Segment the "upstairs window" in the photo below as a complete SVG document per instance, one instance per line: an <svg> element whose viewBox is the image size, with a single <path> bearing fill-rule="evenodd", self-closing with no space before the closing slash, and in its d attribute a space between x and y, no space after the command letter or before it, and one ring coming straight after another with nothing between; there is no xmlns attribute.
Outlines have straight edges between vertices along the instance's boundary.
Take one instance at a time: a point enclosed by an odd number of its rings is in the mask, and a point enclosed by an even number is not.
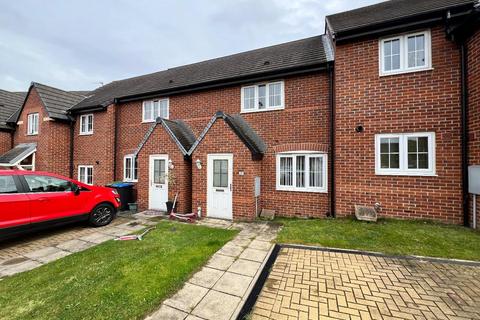
<svg viewBox="0 0 480 320"><path fill-rule="evenodd" d="M309 153L285 153L277 155L277 190L292 191L317 192L327 192L327 154Z"/></svg>
<svg viewBox="0 0 480 320"><path fill-rule="evenodd" d="M124 181L133 182L139 181L138 180L138 169L137 158L132 154L124 156Z"/></svg>
<svg viewBox="0 0 480 320"><path fill-rule="evenodd" d="M376 135L376 174L381 175L435 175L435 133L414 133L412 134L384 134Z"/></svg>
<svg viewBox="0 0 480 320"><path fill-rule="evenodd" d="M158 117L168 119L169 117L169 98L160 99L145 101L143 103L143 115L142 122L155 122Z"/></svg>
<svg viewBox="0 0 480 320"><path fill-rule="evenodd" d="M380 40L380 75L388 75L431 69L431 40L429 31L415 33L397 36Z"/></svg>
<svg viewBox="0 0 480 320"><path fill-rule="evenodd" d="M266 83L243 87L241 92L242 100L242 104L241 109L243 113L249 112L253 112L273 110L284 109L284 83L285 82L281 81L276 82Z"/></svg>
<svg viewBox="0 0 480 320"><path fill-rule="evenodd" d="M78 168L78 181L89 185L93 185L93 166L80 165Z"/></svg>
<svg viewBox="0 0 480 320"><path fill-rule="evenodd" d="M93 134L93 114L89 114L85 115L81 115L80 118L80 134L82 135L86 135Z"/></svg>
<svg viewBox="0 0 480 320"><path fill-rule="evenodd" d="M37 113L31 113L33 114L28 114L27 123L27 134L30 135L36 135L38 134L39 122L39 114Z"/></svg>

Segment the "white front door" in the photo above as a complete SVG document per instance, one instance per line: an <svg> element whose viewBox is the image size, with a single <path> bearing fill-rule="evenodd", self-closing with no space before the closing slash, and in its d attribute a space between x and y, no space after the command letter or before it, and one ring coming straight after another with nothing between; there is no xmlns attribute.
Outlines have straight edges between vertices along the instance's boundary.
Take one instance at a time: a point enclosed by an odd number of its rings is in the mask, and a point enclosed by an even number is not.
<svg viewBox="0 0 480 320"><path fill-rule="evenodd" d="M166 201L168 201L168 176L167 178L168 170L168 155L150 155L149 172L149 209L159 210L166 211Z"/></svg>
<svg viewBox="0 0 480 320"><path fill-rule="evenodd" d="M227 219L231 220L233 216L232 199L233 161L233 154L208 154L207 175L207 216L215 218Z"/></svg>

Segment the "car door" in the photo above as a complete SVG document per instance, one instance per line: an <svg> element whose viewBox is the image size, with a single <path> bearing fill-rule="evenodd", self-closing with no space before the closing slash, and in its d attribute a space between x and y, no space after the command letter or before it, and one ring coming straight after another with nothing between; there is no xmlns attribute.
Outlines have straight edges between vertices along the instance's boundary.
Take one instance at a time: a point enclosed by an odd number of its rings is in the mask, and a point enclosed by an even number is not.
<svg viewBox="0 0 480 320"><path fill-rule="evenodd" d="M73 183L68 180L46 175L36 174L29 174L23 176L29 191L27 194L31 204L30 209L32 223L36 223L49 220L59 219L82 214L85 214L87 203L80 196L75 194L72 190Z"/></svg>
<svg viewBox="0 0 480 320"><path fill-rule="evenodd" d="M29 199L22 189L22 185L21 184L15 175L0 175L0 229L14 227L27 226L30 222L29 203Z"/></svg>

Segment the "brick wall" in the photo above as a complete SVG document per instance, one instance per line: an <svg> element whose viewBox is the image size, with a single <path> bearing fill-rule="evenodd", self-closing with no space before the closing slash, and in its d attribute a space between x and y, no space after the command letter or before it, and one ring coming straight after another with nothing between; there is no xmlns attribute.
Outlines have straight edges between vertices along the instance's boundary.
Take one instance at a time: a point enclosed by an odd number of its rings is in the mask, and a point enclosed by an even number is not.
<svg viewBox="0 0 480 320"><path fill-rule="evenodd" d="M378 39L369 39L338 45L336 49L335 75L336 105L336 184L337 213L340 217L354 213L354 204L371 205L379 201L383 207L381 215L402 218L434 219L452 223L462 223L460 116L460 60L459 51L455 44L447 40L443 27L436 27L431 30L433 59L433 70L405 74L380 77L378 67ZM384 176L375 175L375 134L388 133L430 132L436 133L436 177ZM356 125L363 125L366 130L362 133L355 133Z"/></svg>
<svg viewBox="0 0 480 320"><path fill-rule="evenodd" d="M79 116L76 117L74 132L74 177L78 180L78 165L93 165L93 183L97 185L104 185L114 181L113 172L114 132L115 118L115 108L113 105L108 107L106 111L95 112L93 123L93 135L80 135L80 126ZM122 179L118 177L117 180Z"/></svg>
<svg viewBox="0 0 480 320"><path fill-rule="evenodd" d="M0 131L0 154L2 154L6 152L11 149L12 145L12 133L10 132L4 131Z"/></svg>
<svg viewBox="0 0 480 320"><path fill-rule="evenodd" d="M19 118L17 128L14 134L14 144L33 142L37 142L37 149L35 161L35 169L39 171L46 171L56 173L61 175L68 176L69 172L70 129L68 123L60 122L49 118L45 108L42 103L34 87L30 92L21 114ZM38 135L27 135L28 114L39 112L39 126Z"/></svg>
<svg viewBox="0 0 480 320"><path fill-rule="evenodd" d="M187 213L191 212L192 193L191 180L191 162L184 159L183 155L176 144L171 137L165 130L162 125L158 124L151 136L138 155L138 167L142 169L138 171L138 181L136 185L138 194L138 202L140 210L148 209L149 203L149 155L168 155L168 159L172 161L174 168L168 170L168 178L172 181L171 177L174 176L174 184L170 183L168 187L169 195L169 199L173 199L176 192L179 192L177 211L183 213Z"/></svg>
<svg viewBox="0 0 480 320"><path fill-rule="evenodd" d="M262 207L276 210L279 215L296 216L311 216L324 217L328 209L328 194L296 192L276 191L275 152L276 148L289 144L294 147L289 150L305 150L305 146L313 144L321 151L327 152L329 123L328 100L328 79L326 73L318 73L309 75L290 77L285 79L285 110L244 114L242 115L264 140L268 146L268 151L261 164L262 188ZM205 127L215 112L220 110L232 114L240 114L241 104L241 86L228 87L172 96L169 97L170 119L182 119L189 124L197 136ZM142 123L142 102L138 101L117 105L118 118L117 177L118 181L123 178L123 157L128 154L133 153L143 138L151 123ZM139 173L148 169L139 164ZM146 194L138 189L139 198ZM222 143L228 142L228 139L223 139ZM192 209L196 209L195 202Z"/></svg>
<svg viewBox="0 0 480 320"><path fill-rule="evenodd" d="M468 43L468 75L469 97L469 130L470 134L469 139L469 165L480 165L480 30L477 30L475 34L471 38ZM477 196L477 226L480 226L480 196Z"/></svg>

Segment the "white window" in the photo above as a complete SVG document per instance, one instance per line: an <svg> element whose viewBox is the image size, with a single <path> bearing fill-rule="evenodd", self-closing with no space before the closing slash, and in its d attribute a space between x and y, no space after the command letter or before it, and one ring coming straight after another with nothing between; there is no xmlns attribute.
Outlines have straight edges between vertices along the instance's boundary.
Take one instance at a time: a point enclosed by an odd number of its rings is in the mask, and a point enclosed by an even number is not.
<svg viewBox="0 0 480 320"><path fill-rule="evenodd" d="M78 181L82 182L89 185L93 185L93 166L81 165L79 166L78 167Z"/></svg>
<svg viewBox="0 0 480 320"><path fill-rule="evenodd" d="M408 34L382 39L381 38L379 46L380 54L379 64L380 70L380 75L388 75L431 69L431 39L429 31L417 32L419 33Z"/></svg>
<svg viewBox="0 0 480 320"><path fill-rule="evenodd" d="M376 164L376 174L381 175L435 175L435 134L431 132L427 133L390 134L380 134L375 136Z"/></svg>
<svg viewBox="0 0 480 320"><path fill-rule="evenodd" d="M327 192L327 156L328 155L310 152L301 152L297 153L285 153L277 155L277 190L313 192Z"/></svg>
<svg viewBox="0 0 480 320"><path fill-rule="evenodd" d="M241 108L243 113L249 112L253 112L273 110L284 109L284 84L283 80L278 82L266 83L243 87L241 93L242 104Z"/></svg>
<svg viewBox="0 0 480 320"><path fill-rule="evenodd" d="M124 181L134 182L138 181L138 169L137 158L133 156L135 155L129 154L124 157Z"/></svg>
<svg viewBox="0 0 480 320"><path fill-rule="evenodd" d="M37 113L31 113L33 114L28 114L27 133L29 135L36 135L38 134L39 122L39 114Z"/></svg>
<svg viewBox="0 0 480 320"><path fill-rule="evenodd" d="M143 102L143 115L142 122L154 122L159 117L167 119L169 118L169 98L163 99L149 100Z"/></svg>
<svg viewBox="0 0 480 320"><path fill-rule="evenodd" d="M88 114L86 115L81 115L80 118L80 135L86 135L93 134L93 114Z"/></svg>

